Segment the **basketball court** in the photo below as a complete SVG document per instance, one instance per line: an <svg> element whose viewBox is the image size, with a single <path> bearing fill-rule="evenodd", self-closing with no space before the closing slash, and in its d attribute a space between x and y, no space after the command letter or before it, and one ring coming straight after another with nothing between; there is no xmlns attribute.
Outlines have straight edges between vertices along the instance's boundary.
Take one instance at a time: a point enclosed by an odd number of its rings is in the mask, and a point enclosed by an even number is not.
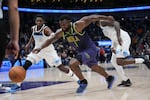
<svg viewBox="0 0 150 100"><path fill-rule="evenodd" d="M104 78L95 73L90 71L90 69L85 66L81 66L81 68L83 72L89 83L87 90L85 94L78 96L75 92L78 86L79 85L63 73L61 72L57 69L53 68L49 68L43 69L44 68L36 69L32 69L28 71L27 76L25 80L22 85L22 90L17 92L13 94L9 93L1 93L0 96L0 100L150 100L150 72L146 66L142 64L130 65L126 66L124 70L130 78L133 84L131 87L117 87L117 86L121 81L121 80L118 76L116 71L114 70L110 64L101 64L107 69L108 73L109 73L116 76L116 80L112 89L110 90L109 90L105 87L107 86ZM10 81L8 77L8 72L0 72L0 78L3 83L10 83Z"/></svg>

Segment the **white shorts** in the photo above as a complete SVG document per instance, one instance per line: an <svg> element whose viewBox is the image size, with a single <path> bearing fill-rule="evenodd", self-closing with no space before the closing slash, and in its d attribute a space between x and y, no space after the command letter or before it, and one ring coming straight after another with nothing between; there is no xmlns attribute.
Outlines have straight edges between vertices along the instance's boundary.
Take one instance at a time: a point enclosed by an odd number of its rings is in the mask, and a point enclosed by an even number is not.
<svg viewBox="0 0 150 100"><path fill-rule="evenodd" d="M122 58L124 58L128 56L130 56L130 51L129 50L131 42L130 36L129 36L127 32L123 31L121 31L122 45L117 44L116 49L116 57L119 58L117 57Z"/></svg>
<svg viewBox="0 0 150 100"><path fill-rule="evenodd" d="M51 66L56 66L56 67L62 64L61 59L57 54L56 50L46 51L42 51L42 50L37 54L35 54L31 52L28 56L26 60L28 60L32 62L32 64L38 63L40 60L45 59L47 63Z"/></svg>

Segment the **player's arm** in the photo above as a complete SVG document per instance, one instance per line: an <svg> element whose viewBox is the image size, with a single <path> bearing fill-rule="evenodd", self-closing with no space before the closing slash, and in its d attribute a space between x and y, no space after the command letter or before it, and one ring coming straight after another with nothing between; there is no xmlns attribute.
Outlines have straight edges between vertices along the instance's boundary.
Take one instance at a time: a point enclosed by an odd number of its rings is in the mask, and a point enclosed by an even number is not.
<svg viewBox="0 0 150 100"><path fill-rule="evenodd" d="M34 41L34 40L33 36L31 36L27 44L29 47Z"/></svg>
<svg viewBox="0 0 150 100"><path fill-rule="evenodd" d="M117 38L120 45L122 45L122 40L120 34L121 34L120 31L120 23L118 21L114 21L114 23L113 23L117 34Z"/></svg>
<svg viewBox="0 0 150 100"><path fill-rule="evenodd" d="M47 27L44 29L44 33L46 36L50 36L53 32L49 27Z"/></svg>
<svg viewBox="0 0 150 100"><path fill-rule="evenodd" d="M33 35L32 34L28 42L25 47L26 52L30 47L30 46L34 41ZM33 32L33 28L31 28L31 34Z"/></svg>
<svg viewBox="0 0 150 100"><path fill-rule="evenodd" d="M87 16L83 17L79 20L75 22L75 27L78 32L82 32L83 29L93 22L95 22L101 20L105 20L114 21L114 18L111 16L97 15L89 15L91 16Z"/></svg>
<svg viewBox="0 0 150 100"><path fill-rule="evenodd" d="M20 25L19 19L18 4L18 0L8 0L8 4L9 10L8 9L9 18L10 32L10 36L11 40L17 42L18 44L19 36L19 25L20 27L19 23Z"/></svg>
<svg viewBox="0 0 150 100"><path fill-rule="evenodd" d="M58 29L60 30L57 30L53 36L44 43L41 47L42 50L44 48L55 42L62 37L63 33L62 29Z"/></svg>
<svg viewBox="0 0 150 100"><path fill-rule="evenodd" d="M117 21L103 20L101 21L100 19L99 23L101 23L102 26L111 26L115 28L117 35L118 41L120 45L122 44L122 40L120 36L120 23ZM100 25L101 24L99 24L99 25Z"/></svg>
<svg viewBox="0 0 150 100"><path fill-rule="evenodd" d="M47 36L49 36L49 38L53 37L53 36L55 33L48 27L47 26L44 30L44 34Z"/></svg>
<svg viewBox="0 0 150 100"><path fill-rule="evenodd" d="M60 30L57 30L53 36L49 39L44 42L41 47L33 50L33 53L37 53L44 48L45 48L51 44L55 42L63 36L63 32L62 29L58 29Z"/></svg>
<svg viewBox="0 0 150 100"><path fill-rule="evenodd" d="M18 4L18 0L8 0L8 11L9 19L10 33L10 40L7 46L6 50L6 54L9 58L9 56L14 57L15 60L18 56L19 48L18 40L19 42L19 29L20 25L19 23L20 19L19 19Z"/></svg>

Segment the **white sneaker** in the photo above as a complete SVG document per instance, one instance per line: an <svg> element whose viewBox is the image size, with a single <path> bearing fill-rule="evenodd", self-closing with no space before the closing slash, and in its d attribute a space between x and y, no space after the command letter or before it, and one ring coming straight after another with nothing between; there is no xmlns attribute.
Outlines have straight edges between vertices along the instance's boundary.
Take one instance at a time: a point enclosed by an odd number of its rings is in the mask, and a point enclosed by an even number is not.
<svg viewBox="0 0 150 100"><path fill-rule="evenodd" d="M143 63L144 61L144 59L142 58L135 58L135 63Z"/></svg>

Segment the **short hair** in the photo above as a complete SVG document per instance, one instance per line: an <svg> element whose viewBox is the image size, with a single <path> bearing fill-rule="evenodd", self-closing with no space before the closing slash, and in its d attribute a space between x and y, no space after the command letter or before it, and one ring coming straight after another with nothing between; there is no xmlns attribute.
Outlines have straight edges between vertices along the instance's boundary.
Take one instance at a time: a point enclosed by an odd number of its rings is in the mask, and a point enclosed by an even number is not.
<svg viewBox="0 0 150 100"><path fill-rule="evenodd" d="M61 17L60 15L59 21L66 20L71 20L70 16L68 15L62 15Z"/></svg>
<svg viewBox="0 0 150 100"><path fill-rule="evenodd" d="M46 19L44 15L40 14L37 14L35 17L35 19L38 17L42 18L45 22L45 18Z"/></svg>

